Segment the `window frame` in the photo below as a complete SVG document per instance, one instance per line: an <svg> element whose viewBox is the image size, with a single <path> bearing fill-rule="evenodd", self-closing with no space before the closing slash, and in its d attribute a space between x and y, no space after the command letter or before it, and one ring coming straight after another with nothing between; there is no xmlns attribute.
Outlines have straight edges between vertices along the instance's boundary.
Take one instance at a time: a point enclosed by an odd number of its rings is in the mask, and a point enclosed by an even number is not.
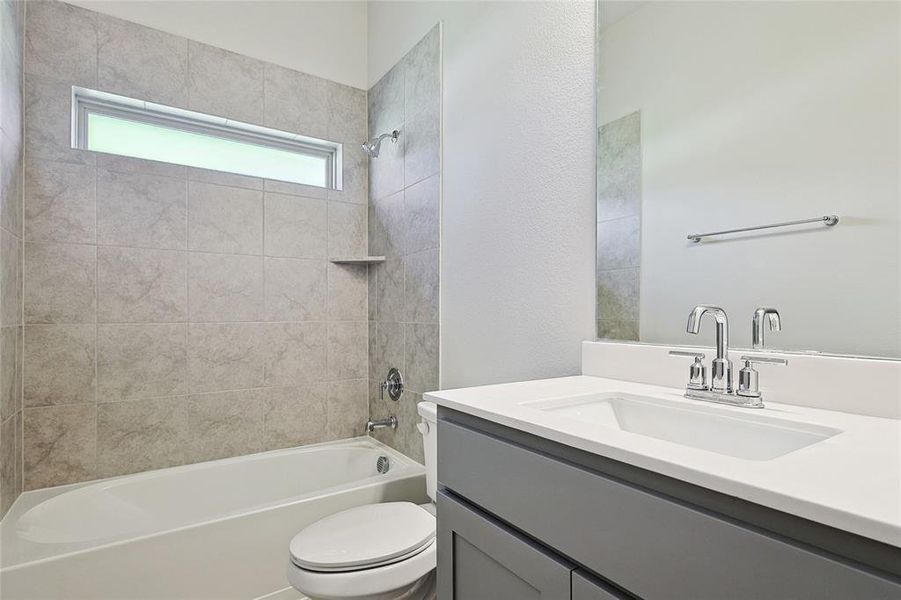
<svg viewBox="0 0 901 600"><path fill-rule="evenodd" d="M342 190L342 144L197 112L131 98L81 87L72 86L72 148L90 151L88 136L88 119L91 114L96 114L248 144L287 151L326 160L326 189ZM318 187L311 184L299 183Z"/></svg>

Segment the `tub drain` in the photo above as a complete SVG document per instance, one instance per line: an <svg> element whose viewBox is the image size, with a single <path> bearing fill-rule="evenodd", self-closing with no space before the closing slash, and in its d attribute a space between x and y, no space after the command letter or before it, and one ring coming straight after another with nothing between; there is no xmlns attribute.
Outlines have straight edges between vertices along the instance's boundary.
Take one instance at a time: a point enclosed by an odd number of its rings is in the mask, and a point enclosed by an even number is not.
<svg viewBox="0 0 901 600"><path fill-rule="evenodd" d="M378 473L383 474L387 473L390 468L390 462L388 456L380 456L377 460L377 469Z"/></svg>

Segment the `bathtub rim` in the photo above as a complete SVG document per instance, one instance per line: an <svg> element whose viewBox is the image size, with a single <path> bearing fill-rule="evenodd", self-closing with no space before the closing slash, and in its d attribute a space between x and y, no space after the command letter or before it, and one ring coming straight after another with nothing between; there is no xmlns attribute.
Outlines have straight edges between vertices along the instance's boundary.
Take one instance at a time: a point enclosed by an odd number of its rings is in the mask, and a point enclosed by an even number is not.
<svg viewBox="0 0 901 600"><path fill-rule="evenodd" d="M351 490L364 489L425 475L425 467L402 453L368 435L307 445L273 450L169 467L33 490L21 493L0 522L0 574L41 563L143 540L240 518L316 499L325 499ZM262 457L296 453L325 448L341 448L358 447L382 451L389 455L392 461L405 467L398 472L375 476L317 490L311 493L251 508L245 511L218 516L164 529L131 535L120 539L113 539L51 554L42 554L33 558L12 558L4 561L4 546L10 542L16 543L35 544L19 537L14 527L19 518L43 502L71 491L102 483L133 478L150 479L164 472L178 471L182 472L205 468L207 465L216 464L244 462Z"/></svg>

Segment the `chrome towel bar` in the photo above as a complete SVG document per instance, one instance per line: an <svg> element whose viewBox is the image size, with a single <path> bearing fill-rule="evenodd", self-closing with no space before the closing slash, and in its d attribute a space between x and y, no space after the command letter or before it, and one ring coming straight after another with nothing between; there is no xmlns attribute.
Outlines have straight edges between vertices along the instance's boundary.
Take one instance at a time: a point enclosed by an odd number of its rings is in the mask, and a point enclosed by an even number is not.
<svg viewBox="0 0 901 600"><path fill-rule="evenodd" d="M827 215L821 217L776 223L772 224L755 226L726 230L688 235L687 239L695 243L700 242L702 238L722 235L774 228L813 223L822 223L829 227L836 225L839 221L838 215Z"/></svg>

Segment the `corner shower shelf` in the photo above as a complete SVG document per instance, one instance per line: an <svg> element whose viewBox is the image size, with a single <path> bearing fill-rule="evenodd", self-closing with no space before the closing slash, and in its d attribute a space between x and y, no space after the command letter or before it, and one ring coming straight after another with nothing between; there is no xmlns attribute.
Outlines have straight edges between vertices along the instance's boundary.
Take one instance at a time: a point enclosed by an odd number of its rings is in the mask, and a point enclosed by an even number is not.
<svg viewBox="0 0 901 600"><path fill-rule="evenodd" d="M364 265L381 263L385 261L385 256L365 256L361 257L347 257L329 258L330 262L336 264L353 264Z"/></svg>

